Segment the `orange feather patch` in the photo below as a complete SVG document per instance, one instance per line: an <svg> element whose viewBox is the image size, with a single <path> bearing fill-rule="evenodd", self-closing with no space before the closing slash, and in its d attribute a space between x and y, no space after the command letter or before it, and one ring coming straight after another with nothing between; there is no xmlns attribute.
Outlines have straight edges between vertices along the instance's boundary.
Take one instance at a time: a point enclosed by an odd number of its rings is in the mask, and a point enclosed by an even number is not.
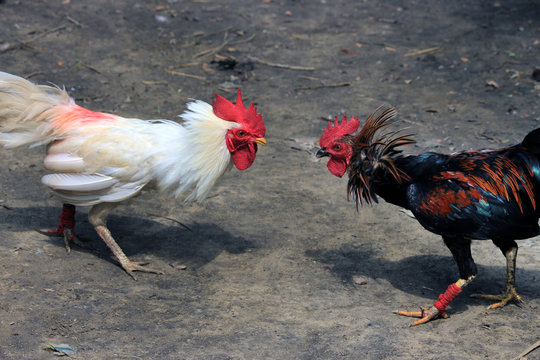
<svg viewBox="0 0 540 360"><path fill-rule="evenodd" d="M469 189L465 190L454 191L446 188L439 188L430 192L421 207L425 211L435 212L443 216L448 215L451 211L451 205L461 208L465 207L471 204L473 199L481 200L483 197L480 192L476 187L498 196L504 197L507 201L514 200L523 214L523 205L522 192L524 190L534 210L536 207L532 185L530 178L533 174L530 168L528 176L524 176L519 168L511 161L505 158L498 158L492 163L482 163L479 170L483 171L487 176L483 177L476 175L467 175L461 172L444 172L435 177L434 179L456 180L468 185ZM463 169L478 169L477 164L471 159L464 159L469 161L460 162Z"/></svg>
<svg viewBox="0 0 540 360"><path fill-rule="evenodd" d="M463 189L456 191L442 187L436 188L429 193L424 201L420 206L420 209L426 212L430 212L439 214L444 217L445 217L452 212L452 206L459 208L463 208L472 204L472 199L479 200L483 198L479 190L473 187L474 183L469 177L462 173L448 171L440 174L433 179L438 180L458 180L470 186L467 190Z"/></svg>
<svg viewBox="0 0 540 360"><path fill-rule="evenodd" d="M74 127L82 125L86 123L103 122L111 122L117 120L118 116L111 114L92 111L74 104L67 107L52 108L59 113L58 114L54 122L54 126L60 133Z"/></svg>

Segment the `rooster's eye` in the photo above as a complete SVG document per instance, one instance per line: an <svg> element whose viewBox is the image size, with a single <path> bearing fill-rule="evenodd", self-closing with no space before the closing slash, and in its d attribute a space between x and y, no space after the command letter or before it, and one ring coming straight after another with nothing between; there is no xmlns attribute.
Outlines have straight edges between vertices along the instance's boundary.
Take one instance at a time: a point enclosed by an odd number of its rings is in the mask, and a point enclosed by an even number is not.
<svg viewBox="0 0 540 360"><path fill-rule="evenodd" d="M237 133L237 136L241 137L245 136L245 131L241 130L240 129Z"/></svg>
<svg viewBox="0 0 540 360"><path fill-rule="evenodd" d="M338 144L337 143L334 147L335 152L336 151L340 151L342 150L342 146Z"/></svg>

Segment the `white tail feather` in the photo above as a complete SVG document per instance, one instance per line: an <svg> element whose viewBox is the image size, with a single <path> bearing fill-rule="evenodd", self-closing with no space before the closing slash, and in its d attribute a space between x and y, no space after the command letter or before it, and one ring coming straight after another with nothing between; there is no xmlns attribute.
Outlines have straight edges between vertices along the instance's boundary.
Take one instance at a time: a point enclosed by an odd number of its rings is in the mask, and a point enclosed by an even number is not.
<svg viewBox="0 0 540 360"><path fill-rule="evenodd" d="M73 102L65 91L56 87L41 85L36 85L25 79L0 71L0 145L9 148L25 145L40 144L48 143L54 140L49 122L51 121L50 110L59 105L64 106L73 104Z"/></svg>

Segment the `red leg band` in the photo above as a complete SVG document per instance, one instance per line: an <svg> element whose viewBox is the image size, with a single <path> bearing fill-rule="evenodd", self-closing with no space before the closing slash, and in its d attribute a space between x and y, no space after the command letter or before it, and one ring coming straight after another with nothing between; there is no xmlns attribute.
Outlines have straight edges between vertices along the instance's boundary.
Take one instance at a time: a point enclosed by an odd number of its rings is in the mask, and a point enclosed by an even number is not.
<svg viewBox="0 0 540 360"><path fill-rule="evenodd" d="M60 223L57 228L56 230L56 234L61 235L63 235L64 229L73 229L75 225L75 206L70 204L63 204L62 212L61 213L59 217L60 219ZM54 234L54 231L50 231L53 232Z"/></svg>
<svg viewBox="0 0 540 360"><path fill-rule="evenodd" d="M443 315L444 311L451 301L453 301L462 290L460 287L459 287L454 283L452 283L443 294L440 294L438 300L433 305Z"/></svg>

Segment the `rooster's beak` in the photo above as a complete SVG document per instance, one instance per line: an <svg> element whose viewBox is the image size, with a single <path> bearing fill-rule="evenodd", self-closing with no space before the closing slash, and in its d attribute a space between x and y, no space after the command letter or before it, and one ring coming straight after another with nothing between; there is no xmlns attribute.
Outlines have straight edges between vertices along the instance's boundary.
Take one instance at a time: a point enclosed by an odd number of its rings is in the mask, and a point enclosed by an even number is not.
<svg viewBox="0 0 540 360"><path fill-rule="evenodd" d="M329 153L324 150L326 150L325 148L321 148L316 154L316 157L319 158L327 156L329 156Z"/></svg>
<svg viewBox="0 0 540 360"><path fill-rule="evenodd" d="M265 138L256 138L252 140L254 141L254 142L261 145L266 145L267 142Z"/></svg>

